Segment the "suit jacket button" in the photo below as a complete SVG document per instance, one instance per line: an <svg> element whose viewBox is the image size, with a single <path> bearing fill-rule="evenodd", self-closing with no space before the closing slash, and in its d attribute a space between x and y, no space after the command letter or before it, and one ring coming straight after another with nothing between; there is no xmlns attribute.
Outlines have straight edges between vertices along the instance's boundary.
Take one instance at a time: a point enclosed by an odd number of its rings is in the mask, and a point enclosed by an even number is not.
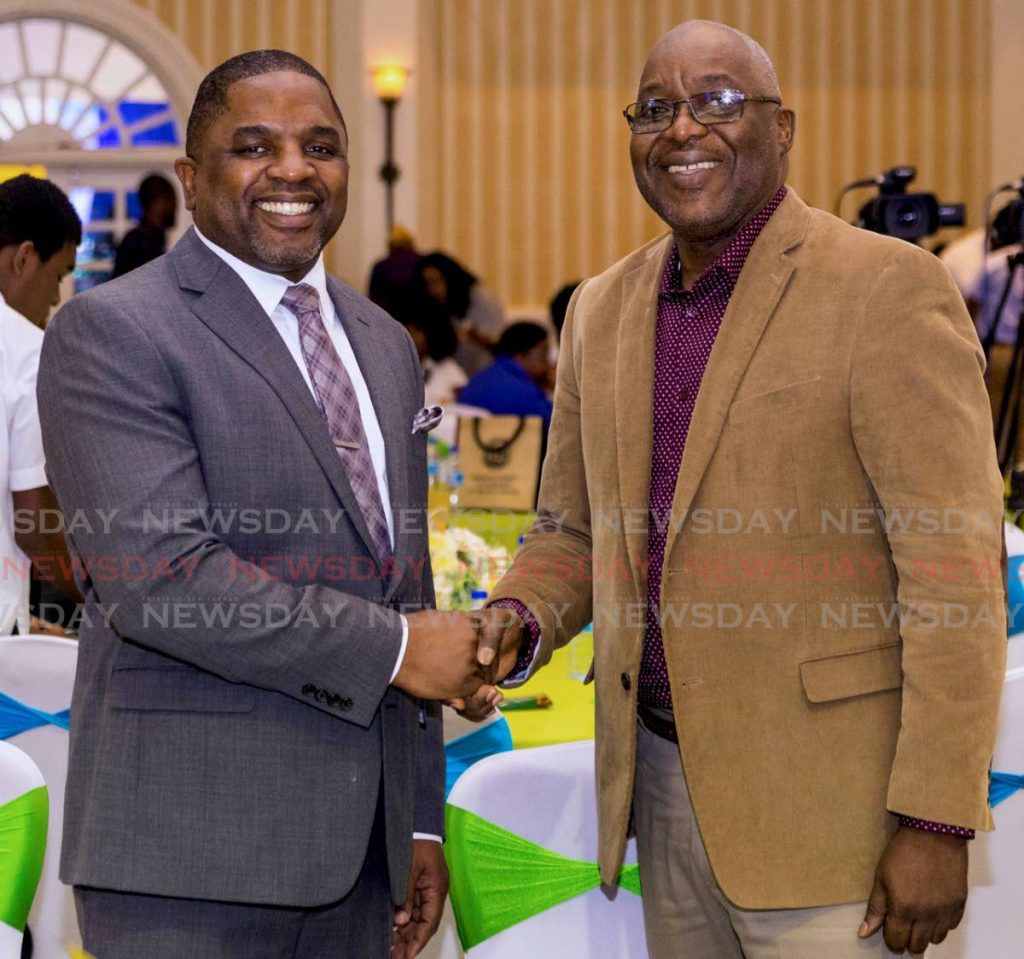
<svg viewBox="0 0 1024 959"><path fill-rule="evenodd" d="M353 706L353 702L351 698L346 697L342 697L338 704L338 708L343 711L350 710Z"/></svg>
<svg viewBox="0 0 1024 959"><path fill-rule="evenodd" d="M329 693L324 689L318 688L315 695L316 700L321 703L326 703L328 699Z"/></svg>
<svg viewBox="0 0 1024 959"><path fill-rule="evenodd" d="M314 696L317 688L311 684L306 684L301 691L303 695L308 696Z"/></svg>
<svg viewBox="0 0 1024 959"><path fill-rule="evenodd" d="M631 677L627 672L623 672L620 677L621 683L624 690L629 691L631 688Z"/></svg>
<svg viewBox="0 0 1024 959"><path fill-rule="evenodd" d="M341 697L336 694L330 694L327 699L327 705L333 708L337 707L341 698Z"/></svg>

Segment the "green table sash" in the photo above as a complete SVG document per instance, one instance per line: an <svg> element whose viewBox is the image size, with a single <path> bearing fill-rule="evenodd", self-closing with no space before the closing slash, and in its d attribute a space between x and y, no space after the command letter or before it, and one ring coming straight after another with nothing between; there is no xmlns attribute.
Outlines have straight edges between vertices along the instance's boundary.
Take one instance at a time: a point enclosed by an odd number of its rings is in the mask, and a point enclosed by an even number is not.
<svg viewBox="0 0 1024 959"><path fill-rule="evenodd" d="M502 931L599 886L600 874L596 863L570 859L505 830L465 809L449 804L446 808L446 856L450 873L450 892L459 937L464 949L468 950ZM627 865L620 872L617 884L638 897L641 893L638 865Z"/></svg>
<svg viewBox="0 0 1024 959"><path fill-rule="evenodd" d="M46 846L49 810L46 786L40 786L0 807L0 921L18 931L24 930L41 873Z"/></svg>

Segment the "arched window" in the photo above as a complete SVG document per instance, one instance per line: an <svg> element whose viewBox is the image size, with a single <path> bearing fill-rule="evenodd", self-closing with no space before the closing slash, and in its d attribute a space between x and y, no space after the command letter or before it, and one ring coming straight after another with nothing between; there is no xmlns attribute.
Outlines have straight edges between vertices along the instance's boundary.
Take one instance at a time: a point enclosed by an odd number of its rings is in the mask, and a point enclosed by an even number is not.
<svg viewBox="0 0 1024 959"><path fill-rule="evenodd" d="M72 282L67 283L66 296L104 281L112 270L116 244L139 217L138 184L145 175L157 171L175 182L171 163L181 154L187 110L203 72L183 42L153 15L127 0L0 0L0 166L40 168L69 195L83 222L85 232ZM173 242L190 221L179 204L178 225L168 238Z"/></svg>
<svg viewBox="0 0 1024 959"><path fill-rule="evenodd" d="M141 58L116 39L87 25L58 19L33 18L0 23L0 140L13 149L114 149L126 147L173 146L180 144L179 124L163 84Z"/></svg>

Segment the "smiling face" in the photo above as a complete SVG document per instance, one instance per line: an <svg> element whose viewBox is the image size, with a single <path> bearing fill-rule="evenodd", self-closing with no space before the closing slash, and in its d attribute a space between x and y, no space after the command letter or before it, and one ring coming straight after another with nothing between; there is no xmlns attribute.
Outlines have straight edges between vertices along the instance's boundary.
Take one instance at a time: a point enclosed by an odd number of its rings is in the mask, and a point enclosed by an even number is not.
<svg viewBox="0 0 1024 959"><path fill-rule="evenodd" d="M671 227L681 248L691 244L707 247L713 255L725 247L746 221L767 203L785 180L794 124L792 112L770 103L746 102L740 121L706 126L696 122L685 104L681 104L676 121L665 132L631 135L630 154L637 186L647 203ZM747 95L772 95L770 72L758 61L741 36L715 23L692 23L676 28L660 41L651 52L641 77L637 100L660 98L676 100L713 90L736 89Z"/></svg>
<svg viewBox="0 0 1024 959"><path fill-rule="evenodd" d="M208 239L252 266L297 281L304 277L341 224L346 211L348 178L347 134L324 86L313 77L293 72L272 72L237 81L229 88L227 107L211 124L196 157L177 160L175 167L196 226Z"/></svg>

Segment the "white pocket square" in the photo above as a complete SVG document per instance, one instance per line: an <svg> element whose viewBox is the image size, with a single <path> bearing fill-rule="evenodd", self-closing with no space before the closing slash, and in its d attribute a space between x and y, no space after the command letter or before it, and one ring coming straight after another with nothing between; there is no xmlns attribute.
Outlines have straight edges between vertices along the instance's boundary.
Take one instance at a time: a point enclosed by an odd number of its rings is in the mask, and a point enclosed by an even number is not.
<svg viewBox="0 0 1024 959"><path fill-rule="evenodd" d="M443 407L435 405L435 406L424 407L415 414L412 424L412 434L425 433L434 429L441 421L444 412Z"/></svg>

